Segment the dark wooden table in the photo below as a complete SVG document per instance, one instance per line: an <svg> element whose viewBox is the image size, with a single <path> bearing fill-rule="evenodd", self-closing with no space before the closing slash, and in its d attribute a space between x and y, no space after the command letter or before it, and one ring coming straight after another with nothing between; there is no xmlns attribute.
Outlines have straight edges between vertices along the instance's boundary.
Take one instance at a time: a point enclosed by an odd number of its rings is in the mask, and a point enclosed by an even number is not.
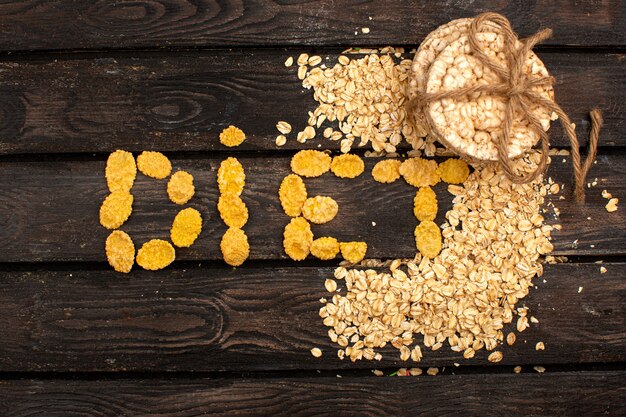
<svg viewBox="0 0 626 417"><path fill-rule="evenodd" d="M129 1L27 0L0 3L0 416L233 415L576 415L626 415L626 274L626 165L625 104L626 92L626 3L619 0L592 1L252 1L147 0ZM288 262L282 250L282 230L287 221L276 198L278 184L288 171L289 157L302 146L293 140L281 149L274 148L275 122L287 119L300 131L315 103L283 60L306 51L334 57L347 46L415 46L438 24L491 9L507 15L522 37L549 26L556 35L536 50L556 78L556 96L586 137L589 110L596 105L606 112L600 152L589 178L598 184L588 190L588 204L577 207L566 189L566 199L558 202L563 230L554 234L555 254L569 257L569 263L546 266L544 275L523 302L541 322L520 335L515 346L504 348L504 361L490 364L483 350L469 362L446 348L426 353L420 367L439 366L440 375L405 378L373 377L374 367L388 374L406 365L390 350L381 363L339 361L317 314L324 279L332 273L334 262ZM165 271L149 272L136 269L128 277L109 270L102 247L107 233L98 223L98 208L107 191L103 173L107 153L119 148L133 151L160 150L172 158L174 169L186 169L196 177L197 194L191 202L205 217L205 230L192 249L178 251L178 260ZM363 239L370 245L368 257L389 258L414 255L414 242L405 225L411 218L411 189L400 182L384 186L364 175L353 181L340 181L329 175L309 182L312 192L331 189L342 210L335 222L318 228L342 239ZM240 269L227 268L220 259L219 240L225 229L216 213L216 168L226 156L237 156L246 168L248 179L244 198L252 214L246 228L252 246L250 260ZM139 175L133 191L137 199L131 220L124 226L138 245L154 237L166 237L176 208L167 201L164 184ZM236 151L219 145L217 134L230 123L241 127L249 137ZM570 157L557 158L548 172L557 182L570 184ZM624 200L616 213L606 213L603 188ZM550 130L553 147L568 147L561 128ZM308 352L314 346L326 353L318 360ZM544 352L533 348L539 339L547 344ZM541 375L532 369L537 365L547 368ZM597 262L602 261L608 272L601 274ZM522 374L512 373L515 365L523 366Z"/></svg>

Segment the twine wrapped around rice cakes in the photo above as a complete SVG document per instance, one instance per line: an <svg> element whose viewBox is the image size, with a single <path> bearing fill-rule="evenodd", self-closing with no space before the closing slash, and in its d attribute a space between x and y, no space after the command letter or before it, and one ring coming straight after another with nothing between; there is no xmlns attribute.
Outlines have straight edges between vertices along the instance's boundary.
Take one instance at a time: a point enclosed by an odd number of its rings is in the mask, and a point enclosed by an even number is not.
<svg viewBox="0 0 626 417"><path fill-rule="evenodd" d="M515 183L529 183L547 170L549 147L548 129L551 117L558 116L571 143L576 200L584 202L586 176L596 156L599 132L602 122L601 111L595 108L591 112L591 127L588 156L581 162L578 138L571 120L553 98L553 80L541 62L532 51L533 47L551 36L552 30L544 29L527 38L519 40L505 17L499 14L488 12L471 19L459 19L441 27L428 36L415 56L407 112L417 127L423 129L425 123L438 140L450 149L473 161L497 160L508 178ZM537 142L541 143L541 159L536 169L529 173L514 172L511 160L529 150ZM447 125L452 119L459 124L452 128ZM483 143L475 143L474 138L479 135Z"/></svg>

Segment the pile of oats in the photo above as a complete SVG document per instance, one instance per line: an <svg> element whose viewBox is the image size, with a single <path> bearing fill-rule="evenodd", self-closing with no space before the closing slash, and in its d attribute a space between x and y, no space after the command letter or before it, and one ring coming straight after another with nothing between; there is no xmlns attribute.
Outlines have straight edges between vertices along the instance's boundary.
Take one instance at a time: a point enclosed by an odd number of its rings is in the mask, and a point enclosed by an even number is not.
<svg viewBox="0 0 626 417"><path fill-rule="evenodd" d="M411 59L401 59L405 49L388 47L380 50L347 50L332 67L327 68L320 56L310 56L304 52L297 60L298 68L298 76L304 88L313 89L313 97L319 104L317 108L309 113L308 126L296 135L298 141L303 143L316 137L321 133L325 139L341 142L341 152L346 153L354 146L362 147L369 144L375 153L395 153L397 145L405 140L417 150L424 149L427 155L431 156L435 154L434 139L424 140L427 132L415 130L408 121L405 106L405 100L411 68ZM281 126L276 125L281 134L277 139L277 144L285 144L283 136L291 130L284 129L286 122L280 122ZM352 51L366 56L350 58ZM333 125L320 132L325 121Z"/></svg>
<svg viewBox="0 0 626 417"><path fill-rule="evenodd" d="M401 360L418 361L423 357L417 338L422 335L424 346L433 350L439 349L445 344L468 359L481 349L494 350L504 342L503 326L517 318L516 328L519 333L529 326L526 308L516 308L517 302L528 294L533 278L544 273L540 257L554 250L550 240L551 231L561 227L544 224L541 207L547 194L558 191L558 187L540 178L528 184L512 184L496 163L489 163L474 170L462 185L449 185L448 190L454 195L453 208L446 213L447 222L442 226L443 246L441 253L432 260L417 254L414 260L394 260L387 271L348 269L340 267L335 270L334 279L340 281L330 300L319 311L331 340L339 345L338 358L381 360L382 356L376 349L390 344L399 350ZM533 171L541 157L536 151L515 162L516 170ZM497 351L488 356L490 361L499 362L504 355ZM508 334L507 341L510 345L515 342L515 335Z"/></svg>

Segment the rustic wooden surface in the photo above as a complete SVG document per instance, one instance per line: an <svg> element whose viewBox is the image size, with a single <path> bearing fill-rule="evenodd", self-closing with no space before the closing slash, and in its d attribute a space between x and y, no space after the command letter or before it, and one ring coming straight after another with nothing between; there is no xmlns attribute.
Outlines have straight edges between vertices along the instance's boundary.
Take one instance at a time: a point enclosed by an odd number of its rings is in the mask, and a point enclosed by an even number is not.
<svg viewBox="0 0 626 417"><path fill-rule="evenodd" d="M156 272L137 271L126 277L107 270L67 269L0 273L0 327L6 330L0 349L0 371L136 371L147 372L170 371L277 371L289 369L350 369L379 367L450 366L455 362L465 365L491 365L485 351L478 352L475 359L467 360L446 348L433 352L425 348L422 362L401 362L396 348L383 349L383 360L378 362L339 360L336 355L337 348L327 339L327 329L319 318L320 298L328 295L324 288L324 280L332 276L333 268L254 267L236 268L190 266ZM560 264L547 266L543 277L534 279L536 287L523 302L540 321L518 335L516 345L503 347L504 359L498 365L520 365L619 362L626 361L625 311L626 299L626 263L610 263L602 275L597 264ZM325 354L321 359L314 358L308 350L318 346ZM541 340L546 344L546 351L535 351L535 344Z"/></svg>
<svg viewBox="0 0 626 417"><path fill-rule="evenodd" d="M619 1L386 1L256 1L160 0L119 2L63 0L26 0L0 3L0 302L0 416L169 415L396 415L624 415L626 347L626 221L622 201L616 213L607 214L602 189L625 199L626 3ZM555 156L548 175L565 186L564 199L551 198L560 211L558 220L549 206L545 219L562 223L564 229L553 233L556 254L569 256L569 263L548 265L523 303L540 322L519 335L516 345L503 347L504 360L496 365L487 361L485 351L468 361L445 347L435 352L425 350L422 363L401 362L395 349L384 349L382 362L340 362L318 315L324 282L338 262L286 260L282 247L282 229L288 220L277 201L277 190L295 150L319 145L336 150L338 144L319 139L304 146L294 140L315 102L283 61L302 52L319 53L332 63L347 46L416 46L436 25L491 9L506 14L522 37L548 25L556 34L537 52L556 79L556 97L575 122L585 144L589 109L598 105L605 113L599 156L590 174L587 205L572 203L570 157ZM188 203L204 215L204 231L193 248L177 250L178 261L163 272L134 271L128 276L112 272L104 260L103 243L107 233L98 223L98 208L107 191L103 173L107 153L118 148L134 151L160 150L172 158L174 169L186 169L194 175L198 194ZM414 256L412 200L415 191L401 180L388 186L372 181L370 171L376 160L366 159L366 172L356 180L342 180L330 174L306 181L310 194L330 194L341 206L336 220L313 228L314 234L368 242L370 257ZM216 210L215 169L226 156L237 156L248 173L243 198L251 212L246 229L252 246L250 260L240 268L229 268L220 260L219 240L225 229ZM139 245L151 238L166 238L178 207L166 200L165 183L139 176L133 190L136 200L132 218L123 227ZM438 366L443 375L406 378L372 378L371 369L395 370L415 366ZM216 135L230 123L241 127L249 138L237 150L220 146ZM275 148L276 121L288 120L295 128L285 148ZM552 146L568 148L562 129L554 123L550 133ZM439 184L440 224L452 198ZM325 354L317 360L308 351L319 346ZM535 351L537 341L545 342L546 351ZM545 366L546 374L535 373L534 365ZM523 365L522 375L512 374L515 365Z"/></svg>
<svg viewBox="0 0 626 417"><path fill-rule="evenodd" d="M175 53L121 53L63 54L52 60L47 56L5 57L0 63L0 74L4 82L0 85L0 154L28 153L109 152L121 147L133 151L152 149L164 151L208 150L232 151L219 143L217 136L221 130L231 124L241 127L249 137L237 150L275 150L276 124L279 120L289 121L294 129L284 149L301 149L312 144L301 145L296 140L296 132L306 127L307 111L314 109L316 104L310 91L303 90L297 76L297 65L287 69L283 64L288 55L296 58L303 51L321 53L333 66L340 50L303 48L216 50ZM581 142L587 143L588 111L596 105L604 110L605 125L602 138L602 147L625 146L626 142L623 132L626 126L623 104L626 93L626 62L624 53L600 53L551 51L538 53L556 78L556 97L580 129ZM569 146L569 141L555 122L551 136L552 146ZM326 140L323 147L338 149L339 143ZM318 138L313 146L321 142Z"/></svg>
<svg viewBox="0 0 626 417"><path fill-rule="evenodd" d="M624 415L626 408L623 400L626 394L623 382L626 375L625 371L601 372L504 375L440 375L435 377L405 378L347 377L243 379L239 380L219 379L148 379L77 381L66 380L48 381L28 380L8 381L0 391L0 404L10 417L23 417L36 415L59 416L107 416L134 415L148 409L155 415L195 416L200 415L255 416L263 415L282 416L316 416L328 414L346 416L398 417L419 415L424 416L465 416L469 415L492 416L523 416Z"/></svg>
<svg viewBox="0 0 626 417"><path fill-rule="evenodd" d="M468 2L449 0L425 1L403 0L383 1L333 0L311 1L224 1L147 0L127 2L111 2L92 0L23 1L23 0L4 1L0 9L3 29L0 38L0 46L3 50L60 49L92 49L142 47L250 45L258 46L294 44L299 45L349 45L416 44L435 28L453 19L472 16L485 11L496 11L507 15L520 35L527 36L546 26L555 29L555 37L548 43L558 45L623 45L626 40L623 25L626 14L621 0L595 1L591 0L554 2L547 0L532 2L521 0L495 2L487 0ZM370 33L362 34L361 27L370 27Z"/></svg>

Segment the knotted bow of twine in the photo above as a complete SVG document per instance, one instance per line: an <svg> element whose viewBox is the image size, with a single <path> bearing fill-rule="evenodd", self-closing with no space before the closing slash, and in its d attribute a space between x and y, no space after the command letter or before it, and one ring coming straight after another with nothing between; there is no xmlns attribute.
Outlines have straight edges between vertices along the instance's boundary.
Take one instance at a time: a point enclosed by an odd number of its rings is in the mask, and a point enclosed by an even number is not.
<svg viewBox="0 0 626 417"><path fill-rule="evenodd" d="M477 85L444 92L432 93L421 92L409 102L409 108L412 113L417 109L423 114L432 128L434 124L430 115L425 106L433 102L448 98L461 98L472 93L485 93L502 97L506 99L505 115L502 127L503 133L495 143L500 165L509 179L515 183L527 183L535 179L546 171L549 149L549 139L540 122L530 109L534 106L540 105L557 114L571 143L571 151L574 174L576 199L580 202L584 202L585 190L584 185L587 174L596 156L599 132L602 122L601 112L597 108L591 111L591 127L588 156L581 165L579 144L575 130L569 117L557 103L544 97L533 91L531 87L552 85L553 79L549 76L533 76L524 73L524 65L529 51L538 43L543 41L552 35L551 29L544 29L527 38L520 40L521 47L516 47L517 38L507 18L497 13L488 12L477 16L470 25L468 35L469 46L474 57L500 77L502 83L486 85ZM508 154L508 148L514 116L517 111L529 120L531 125L540 136L541 146L541 158L536 169L532 172L520 175L515 172ZM477 35L486 21L498 25L504 38L504 51L508 66L504 67L486 55L481 49Z"/></svg>

